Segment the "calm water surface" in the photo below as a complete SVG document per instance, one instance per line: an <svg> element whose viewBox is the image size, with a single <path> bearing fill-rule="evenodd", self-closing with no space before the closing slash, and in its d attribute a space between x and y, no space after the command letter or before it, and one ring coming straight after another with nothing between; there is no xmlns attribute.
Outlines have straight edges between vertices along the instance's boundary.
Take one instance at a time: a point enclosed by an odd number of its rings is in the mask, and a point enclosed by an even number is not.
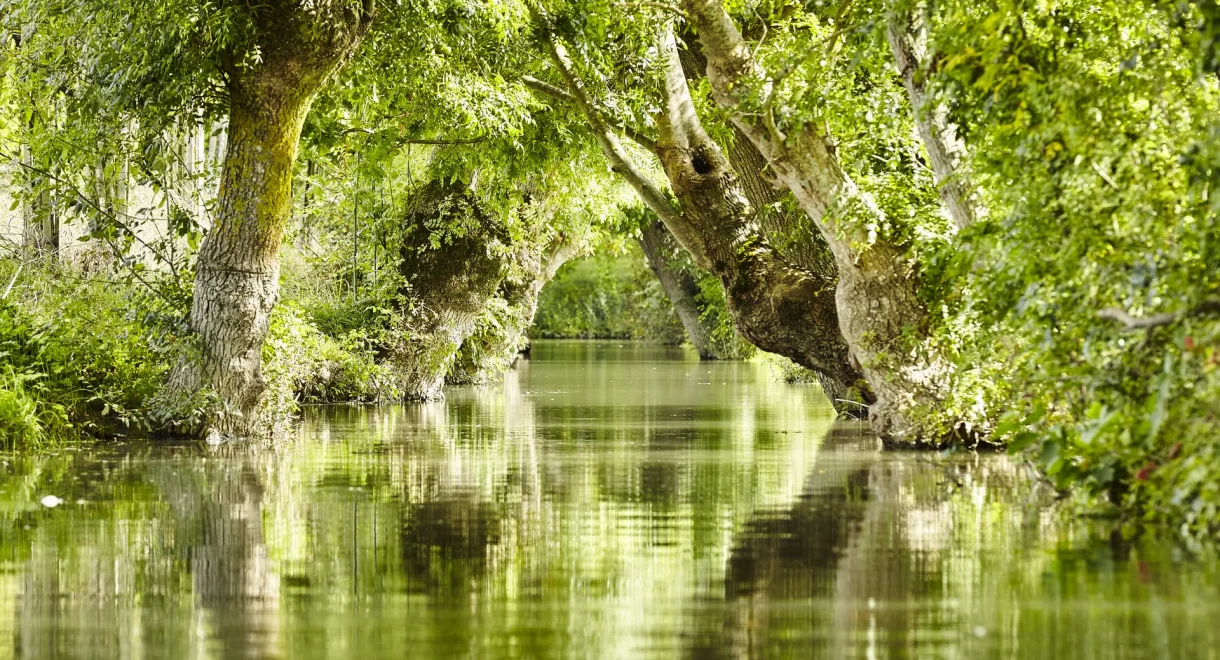
<svg viewBox="0 0 1220 660"><path fill-rule="evenodd" d="M859 424L836 422L816 387L783 385L757 364L702 364L680 350L615 343L538 342L531 359L499 386L451 391L447 401L430 405L309 410L294 438L268 446L124 445L29 457L0 455L0 658L372 658L389 657L864 658L1220 658L1220 588L1216 561L1189 555L1169 541L1125 541L1103 523L1069 519L1056 512L1029 474L1004 456L883 454ZM49 494L65 501L52 509L40 503Z"/></svg>

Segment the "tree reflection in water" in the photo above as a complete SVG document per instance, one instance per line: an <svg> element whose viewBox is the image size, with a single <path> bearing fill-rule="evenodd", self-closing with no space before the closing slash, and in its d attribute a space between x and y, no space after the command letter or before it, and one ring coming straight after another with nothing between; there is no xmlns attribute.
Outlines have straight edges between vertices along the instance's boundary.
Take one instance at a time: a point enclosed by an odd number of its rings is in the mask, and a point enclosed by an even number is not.
<svg viewBox="0 0 1220 660"><path fill-rule="evenodd" d="M1018 466L1003 456L883 454L857 423L835 423L815 388L782 385L757 364L703 364L664 348L539 342L533 356L501 386L453 390L446 402L374 409L336 408L309 411L295 439L264 446L124 445L0 462L0 657L54 658L363 657L710 657L1207 657L1216 644L1217 572L1211 560L1187 560L1173 544L1152 537L1114 544L1109 526L1061 517ZM67 501L53 510L37 503L47 493Z"/></svg>

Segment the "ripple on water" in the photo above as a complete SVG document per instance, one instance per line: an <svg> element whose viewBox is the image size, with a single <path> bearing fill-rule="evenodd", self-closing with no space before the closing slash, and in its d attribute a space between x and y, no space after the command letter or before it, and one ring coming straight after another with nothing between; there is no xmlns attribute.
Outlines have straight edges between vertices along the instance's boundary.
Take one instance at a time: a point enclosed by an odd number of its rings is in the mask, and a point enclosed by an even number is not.
<svg viewBox="0 0 1220 660"><path fill-rule="evenodd" d="M127 444L0 461L0 657L442 657L1213 658L1220 643L1216 561L1187 555L1169 539L1125 540L1104 524L1068 519L1058 513L1022 467L1003 456L884 454L860 424L837 422L816 387L774 383L765 366L748 363L700 364L684 351L618 342L537 342L530 359L498 386L453 389L445 402L408 406L311 408L292 440L271 446Z"/></svg>

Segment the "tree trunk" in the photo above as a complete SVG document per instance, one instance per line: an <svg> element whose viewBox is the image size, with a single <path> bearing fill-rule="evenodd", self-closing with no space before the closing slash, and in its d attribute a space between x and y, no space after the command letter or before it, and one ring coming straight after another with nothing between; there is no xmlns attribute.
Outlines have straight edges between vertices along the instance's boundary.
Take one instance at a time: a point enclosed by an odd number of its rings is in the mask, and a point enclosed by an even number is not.
<svg viewBox="0 0 1220 660"><path fill-rule="evenodd" d="M45 188L30 196L30 191L35 185L36 178L30 169L26 169L24 178L27 183L26 196L22 204L22 237L23 247L27 257L39 260L49 265L57 260L59 246L59 224L50 190ZM22 146L22 161L29 168L33 166L33 157L30 147Z"/></svg>
<svg viewBox="0 0 1220 660"><path fill-rule="evenodd" d="M553 279L561 266L579 253L581 243L561 237L551 242L543 251L535 248L525 250L517 258L520 276L505 279L501 284L498 293L503 302L504 315L495 323L483 322L463 344L446 380L447 384L481 384L494 381L513 366L526 341L526 334L534 319L540 294L545 285Z"/></svg>
<svg viewBox="0 0 1220 660"><path fill-rule="evenodd" d="M57 262L60 245L60 229L58 216L54 207L53 196L49 190L43 190L37 194L34 201L25 203L23 218L23 244L27 255L49 265Z"/></svg>
<svg viewBox="0 0 1220 660"><path fill-rule="evenodd" d="M918 296L919 279L903 247L869 236L868 227L884 226L884 215L869 195L860 190L842 168L833 146L820 127L809 125L784 136L766 116L772 109L752 98L762 84L762 99L771 93L769 78L753 59L751 50L718 0L681 0L681 5L696 29L708 62L707 73L717 103L730 112L733 121L768 160L779 179L790 189L803 209L814 220L835 257L840 277L835 296L840 325L854 361L859 365L878 399L868 411L874 430L888 443L939 442L946 433L942 425L931 418L947 394L953 369L928 343L913 348L908 337L926 334L931 318Z"/></svg>
<svg viewBox="0 0 1220 660"><path fill-rule="evenodd" d="M691 342L701 359L721 359L715 352L710 330L704 327L697 299L699 291L697 279L692 274L675 263L680 248L666 226L658 219L644 227L639 242L651 268L669 299Z"/></svg>
<svg viewBox="0 0 1220 660"><path fill-rule="evenodd" d="M770 166L767 160L743 132L734 124L729 124L734 137L725 154L738 178L740 187L756 213L758 223L767 239L784 258L822 278L829 283L832 295L838 276L835 259L822 235L803 212L795 209L796 204L790 192L779 182L767 174ZM706 61L693 34L685 38L685 47L679 50L680 59L688 81L695 84L706 78ZM817 334L834 336L840 333L836 312L833 325L812 330Z"/></svg>
<svg viewBox="0 0 1220 660"><path fill-rule="evenodd" d="M373 0L365 0L361 12L352 12L345 2L310 8L289 0L276 0L250 10L259 32L262 60L252 69L230 68L228 81L230 104L227 145L214 224L204 241L198 257L190 325L198 340L198 355L185 357L171 373L168 384L171 393L188 398L198 392L211 389L218 395L225 408L209 417L204 425L224 434L244 436L265 434L269 420L256 413L266 387L261 370L261 351L278 296L279 252L282 235L291 211L291 181L303 123L313 99L359 43L372 20Z"/></svg>
<svg viewBox="0 0 1220 660"><path fill-rule="evenodd" d="M956 127L949 121L946 108L939 104L931 105L927 103L926 81L921 70L925 53L924 35L917 25L914 11L891 7L887 14L886 34L913 111L918 133L928 155L937 181L939 193L951 218L958 229L963 229L973 223L978 216L972 188L961 166L967 151L965 145L957 136Z"/></svg>
<svg viewBox="0 0 1220 660"><path fill-rule="evenodd" d="M751 207L724 155L703 129L693 105L672 34L667 33L661 47L669 54L666 73L667 108L659 118L662 134L655 146L681 210L675 209L667 196L634 165L587 95L561 43L551 40L552 55L615 172L626 178L652 210L658 214L682 246L690 252L698 265L713 272L724 285L727 306L739 332L758 348L783 355L818 373L826 393L838 407L850 396L859 396L871 402L872 398L840 337L833 333L816 333L817 328L834 327L835 304L829 291L833 284L783 259L762 234Z"/></svg>
<svg viewBox="0 0 1220 660"><path fill-rule="evenodd" d="M827 297L833 299L838 280L838 272L833 255L821 234L804 213L798 210L790 192L768 175L769 163L748 138L736 125L729 123L733 138L725 154L738 178L740 187L756 213L756 220L764 235L782 257L798 267L808 270L825 283ZM685 47L679 50L680 60L689 83L695 84L706 78L706 62L693 33L685 40ZM841 338L837 309L832 309L822 317L826 325L810 329L811 340L821 338L835 343L839 350L848 350ZM836 386L823 375L813 372L838 409L858 416L860 407L849 402L847 393L837 393Z"/></svg>
<svg viewBox="0 0 1220 660"><path fill-rule="evenodd" d="M510 261L510 247L507 229L493 215L485 213L472 193L460 185L432 181L415 194L406 216L400 271L406 280L402 295L405 302L389 350L388 361L406 400L422 401L442 398L442 386L459 349L475 330L480 315L485 313L508 269Z"/></svg>

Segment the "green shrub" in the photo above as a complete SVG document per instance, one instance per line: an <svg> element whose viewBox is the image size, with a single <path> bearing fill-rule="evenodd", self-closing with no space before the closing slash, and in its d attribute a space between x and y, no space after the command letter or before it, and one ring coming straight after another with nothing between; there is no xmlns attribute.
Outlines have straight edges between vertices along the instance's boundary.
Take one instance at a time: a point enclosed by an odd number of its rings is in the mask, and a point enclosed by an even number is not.
<svg viewBox="0 0 1220 660"><path fill-rule="evenodd" d="M293 303L287 302L278 306L273 313L270 331L263 350L264 373L269 385L263 405L265 413L280 418L295 412L300 404L345 403L370 403L394 400L400 398L388 370L376 361L377 348L380 342L361 329L353 329L336 338L323 332L308 318L310 314Z"/></svg>
<svg viewBox="0 0 1220 660"><path fill-rule="evenodd" d="M19 438L21 444L60 433L71 426L77 433L103 436L150 429L153 421L144 403L160 388L166 366L162 355L155 349L137 311L138 295L129 287L107 282L91 282L56 274L27 270L8 297L0 302L0 352L11 371L4 378L4 420L11 445ZM38 419L43 433L33 433L33 419ZM16 427L27 430L17 434Z"/></svg>
<svg viewBox="0 0 1220 660"><path fill-rule="evenodd" d="M49 404L32 395L25 386L27 382L37 380L37 375L15 372L10 365L0 375L0 449L12 449L36 447L63 434L70 427L62 406Z"/></svg>

